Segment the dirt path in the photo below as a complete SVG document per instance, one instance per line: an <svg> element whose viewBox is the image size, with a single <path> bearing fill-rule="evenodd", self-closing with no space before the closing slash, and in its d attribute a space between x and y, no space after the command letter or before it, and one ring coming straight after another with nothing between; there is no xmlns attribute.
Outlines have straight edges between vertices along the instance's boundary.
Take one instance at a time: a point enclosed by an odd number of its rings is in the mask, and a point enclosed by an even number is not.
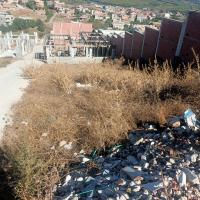
<svg viewBox="0 0 200 200"><path fill-rule="evenodd" d="M22 76L23 72L23 68L27 67L31 67L39 65L43 64L42 63L38 61L34 60L34 52L39 51L37 50L41 48L40 47L36 47L35 49L34 47L33 53L26 55L23 59L15 61L4 68L0 68L0 139L1 139L5 125L10 121L10 117L9 116L11 113L11 109L12 105L19 101L23 93L23 89L27 87L28 83L28 80L25 80Z"/></svg>

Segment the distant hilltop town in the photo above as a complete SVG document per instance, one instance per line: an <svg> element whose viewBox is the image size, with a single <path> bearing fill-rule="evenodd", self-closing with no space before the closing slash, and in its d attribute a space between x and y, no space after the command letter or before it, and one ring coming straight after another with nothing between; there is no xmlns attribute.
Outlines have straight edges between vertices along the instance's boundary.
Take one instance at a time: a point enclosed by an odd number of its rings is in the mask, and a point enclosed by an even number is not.
<svg viewBox="0 0 200 200"><path fill-rule="evenodd" d="M176 19L184 19L183 15L179 12L162 12L158 10L151 10L147 8L140 9L132 7L127 7L107 5L100 5L95 3L81 4L66 4L66 3L54 0L4 0L0 0L0 25L8 25L12 24L13 20L17 17L25 19L33 19L35 18L44 19L47 21L54 15L56 15L56 19L67 22L76 21L88 23L92 23L94 28L113 29L129 31L131 32L134 28L138 28L140 32L145 30L143 25L159 26L162 17ZM30 15L33 10L34 14Z"/></svg>

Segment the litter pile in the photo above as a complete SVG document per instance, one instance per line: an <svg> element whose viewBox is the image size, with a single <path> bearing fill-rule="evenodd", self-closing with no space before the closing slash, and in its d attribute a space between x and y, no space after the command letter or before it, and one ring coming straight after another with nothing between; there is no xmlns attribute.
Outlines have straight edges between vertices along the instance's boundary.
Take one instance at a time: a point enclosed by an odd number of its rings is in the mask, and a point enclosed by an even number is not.
<svg viewBox="0 0 200 200"><path fill-rule="evenodd" d="M175 117L170 119L167 126L159 129L152 125L148 125L144 130L139 130L131 132L128 140L109 149L103 150L96 150L90 155L86 155L82 150L78 155L80 162L71 164L71 170L65 177L64 182L58 186L54 195L54 199L58 200L85 199L95 199L110 200L115 199L119 200L134 199L139 199L148 200L153 199L162 200L167 199L196 200L200 199L200 147L199 122L194 114L190 109L185 112L183 117Z"/></svg>

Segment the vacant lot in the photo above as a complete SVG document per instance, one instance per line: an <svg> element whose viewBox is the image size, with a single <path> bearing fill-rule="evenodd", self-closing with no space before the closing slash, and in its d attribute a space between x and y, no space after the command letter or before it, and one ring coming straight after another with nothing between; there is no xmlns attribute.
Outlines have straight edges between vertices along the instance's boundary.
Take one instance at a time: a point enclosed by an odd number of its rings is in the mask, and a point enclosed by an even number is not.
<svg viewBox="0 0 200 200"><path fill-rule="evenodd" d="M128 131L136 128L144 122L149 121L164 124L169 116L181 114L188 107L195 109L200 109L199 99L200 95L199 89L200 79L199 70L195 70L189 69L184 76L175 75L167 64L159 67L155 64L150 71L141 71L137 69L126 69L117 64L106 63L87 66L79 66L45 65L39 68L34 69L30 68L24 72L24 76L32 81L21 101L14 108L13 124L7 127L4 139L4 149L7 153L8 158L11 160L12 170L11 172L17 181L15 188L17 195L24 199L50 199L51 194L54 184L57 183L62 175L63 170L74 158L74 153L81 150L90 151L94 148L103 147L114 143L121 139L126 138ZM73 150L67 150L59 145L61 141L73 142Z"/></svg>

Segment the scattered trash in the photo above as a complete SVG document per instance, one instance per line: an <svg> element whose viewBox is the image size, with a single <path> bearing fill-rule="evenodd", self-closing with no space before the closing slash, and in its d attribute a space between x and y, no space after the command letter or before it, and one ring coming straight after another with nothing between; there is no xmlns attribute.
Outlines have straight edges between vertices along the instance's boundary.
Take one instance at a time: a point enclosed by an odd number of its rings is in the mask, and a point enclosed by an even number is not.
<svg viewBox="0 0 200 200"><path fill-rule="evenodd" d="M68 142L70 143L64 145L64 149L69 150L70 150L74 147L73 146L72 142Z"/></svg>
<svg viewBox="0 0 200 200"><path fill-rule="evenodd" d="M46 133L42 133L42 137L47 137L49 133L45 132Z"/></svg>
<svg viewBox="0 0 200 200"><path fill-rule="evenodd" d="M194 114L190 109L185 112L183 117L174 117L167 122L167 127L160 129L150 125L143 130L133 131L130 133L127 141L105 149L94 149L90 154L86 154L83 150L73 155L80 160L70 170L62 184L58 185L55 195L55 200L76 199L117 199L121 200L132 199L179 199L183 200L188 199L200 200L200 172L199 168L200 156L200 149L196 147L199 142L199 135L194 131L199 129L199 122ZM60 146L71 148L73 143L66 144L66 141L61 141Z"/></svg>
<svg viewBox="0 0 200 200"><path fill-rule="evenodd" d="M184 114L184 119L188 127L192 129L197 130L200 128L200 123L196 118L196 116L191 109L189 109L185 111Z"/></svg>
<svg viewBox="0 0 200 200"><path fill-rule="evenodd" d="M90 84L86 84L76 83L76 87L78 88L87 89L92 87L92 85Z"/></svg>
<svg viewBox="0 0 200 200"><path fill-rule="evenodd" d="M60 141L59 146L62 147L67 144L67 142L63 140L64 141Z"/></svg>
<svg viewBox="0 0 200 200"><path fill-rule="evenodd" d="M177 128L181 126L181 119L178 117L173 117L168 120L168 125L173 128Z"/></svg>

